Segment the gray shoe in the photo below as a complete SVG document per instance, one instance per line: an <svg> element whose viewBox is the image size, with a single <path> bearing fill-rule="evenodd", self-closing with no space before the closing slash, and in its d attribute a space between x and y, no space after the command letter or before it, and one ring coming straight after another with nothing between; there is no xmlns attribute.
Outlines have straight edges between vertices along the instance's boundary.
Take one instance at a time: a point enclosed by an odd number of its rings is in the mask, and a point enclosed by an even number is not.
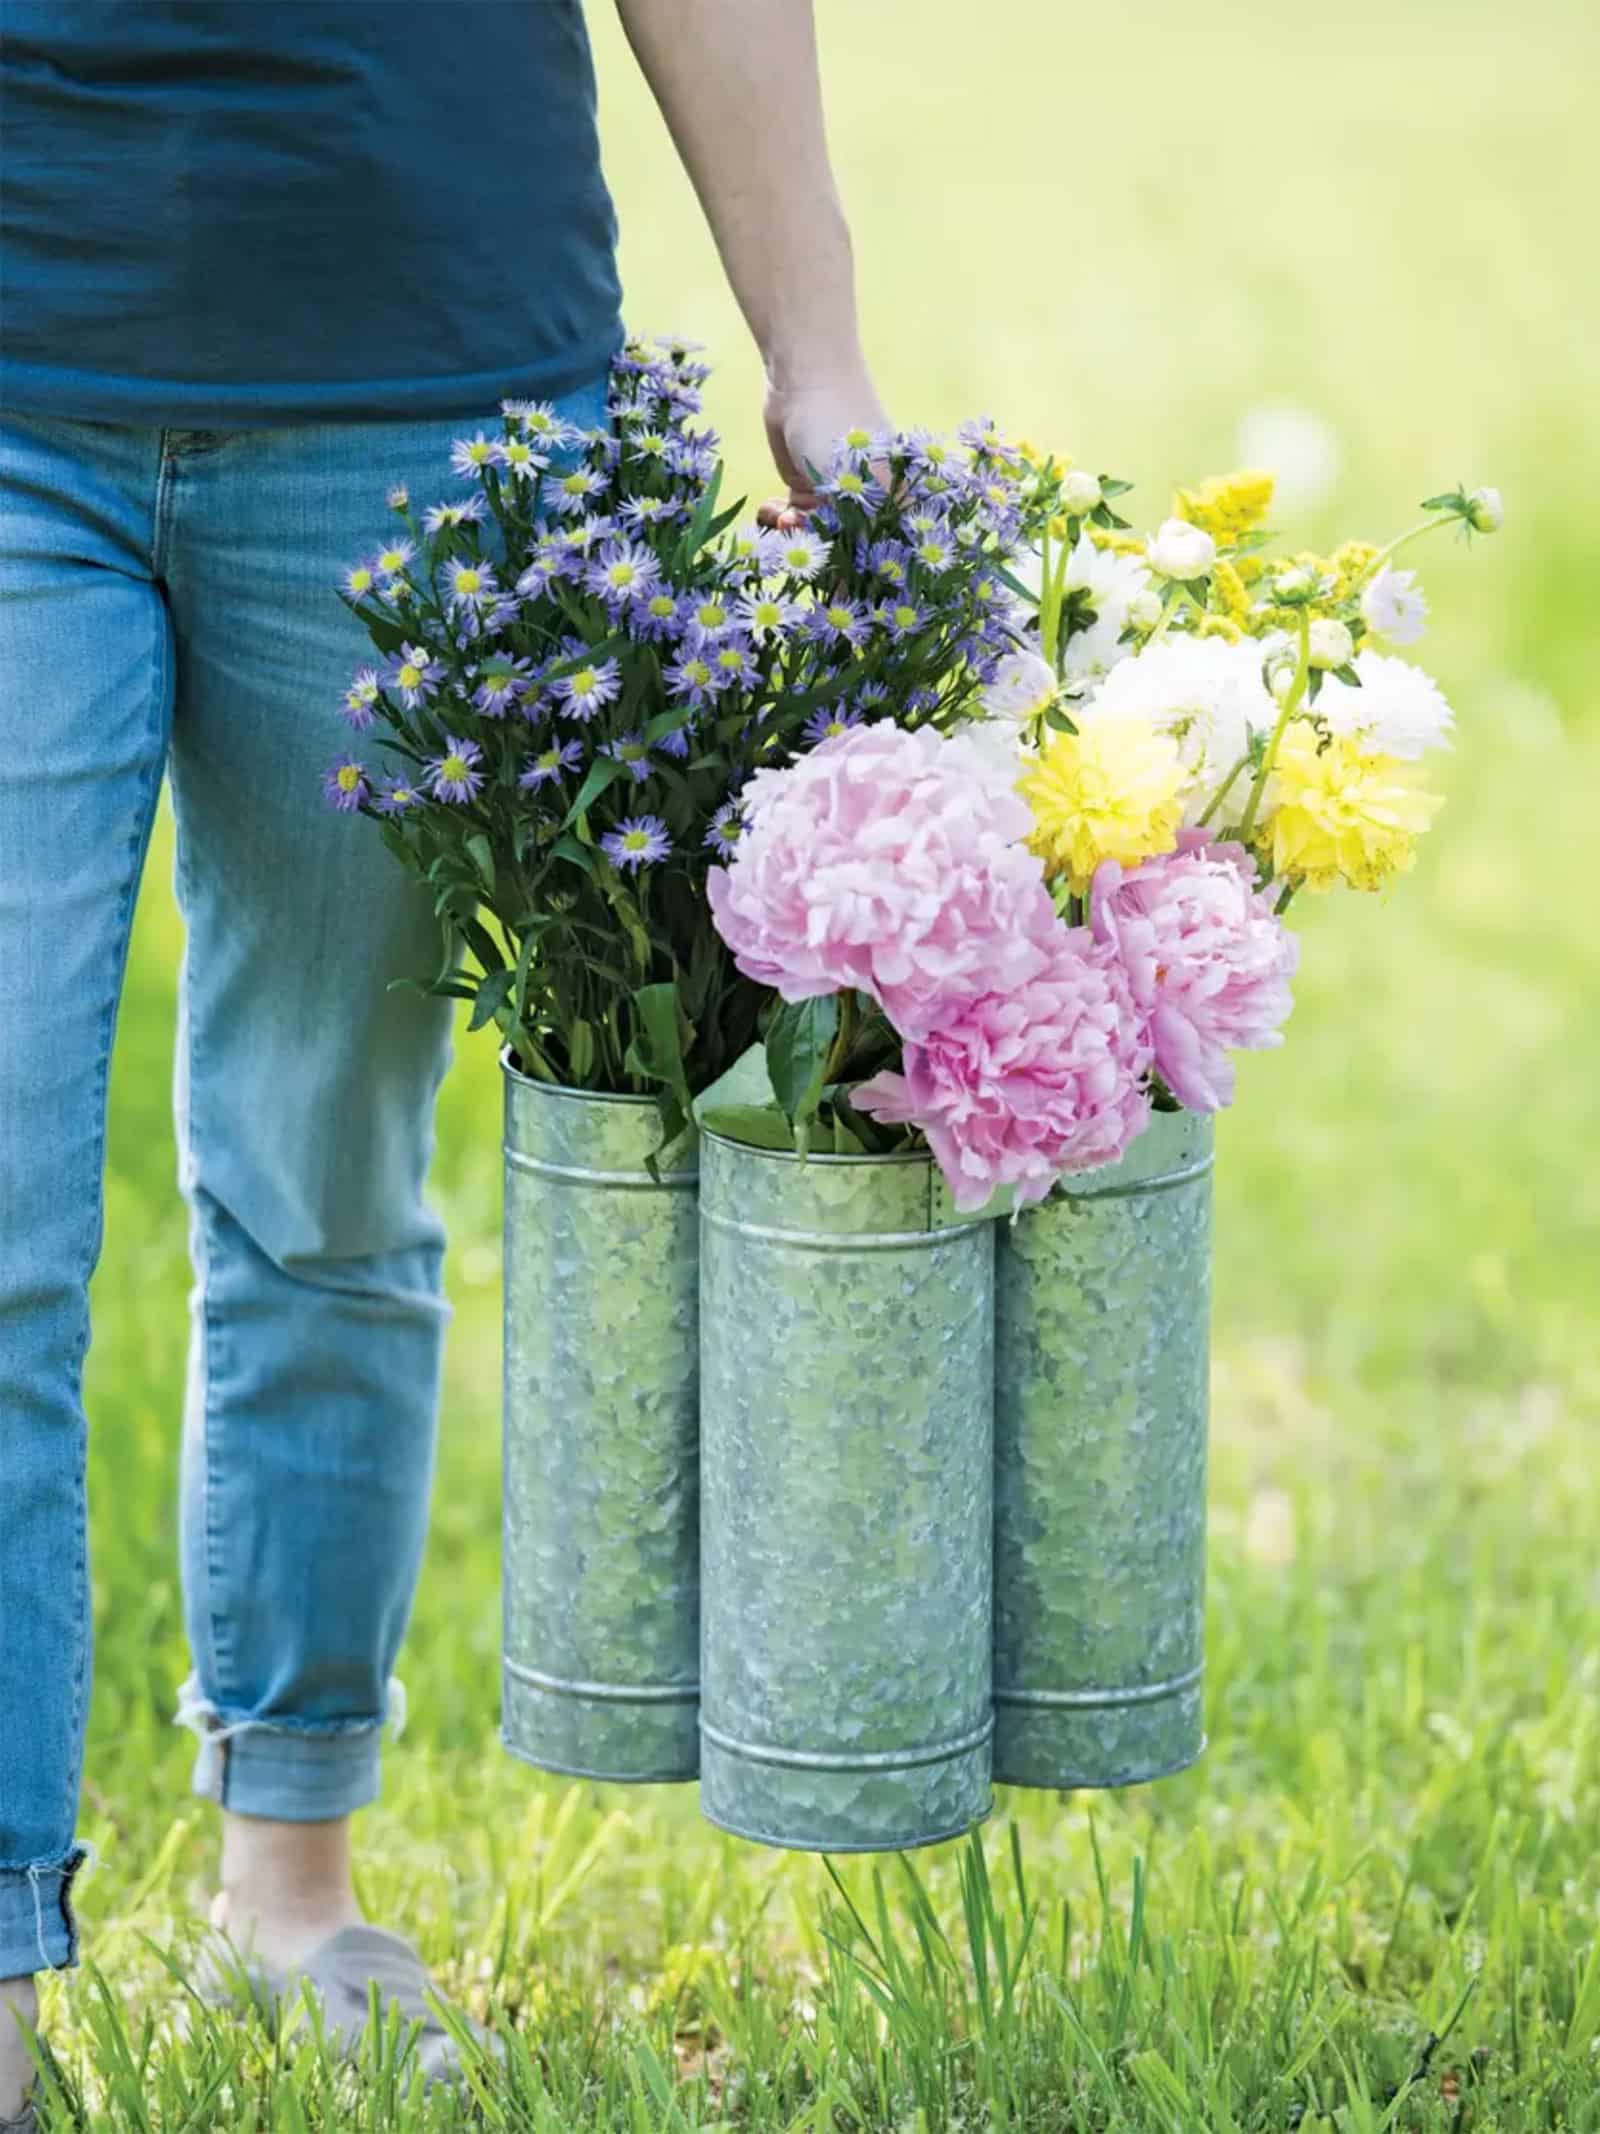
<svg viewBox="0 0 1600 2134"><path fill-rule="evenodd" d="M34 2102L30 2099L23 2104L20 2114L0 2120L0 2134L39 2134Z"/></svg>
<svg viewBox="0 0 1600 2134"><path fill-rule="evenodd" d="M341 2057L355 2059L369 2014L369 1981L377 1984L382 2015L392 2001L409 2023L422 2025L413 2049L428 2081L459 2081L463 2075L457 2043L426 1998L432 1982L419 1954L402 1937L365 1923L342 1928L295 1966L282 1973L241 1953L215 1929L208 1937L192 1981L201 2000L211 2006L252 2006L273 2030L306 1986L322 2006L329 2047ZM493 2052L496 2041L480 2025L467 2023L478 2042ZM20 2134L34 2134L25 2114Z"/></svg>

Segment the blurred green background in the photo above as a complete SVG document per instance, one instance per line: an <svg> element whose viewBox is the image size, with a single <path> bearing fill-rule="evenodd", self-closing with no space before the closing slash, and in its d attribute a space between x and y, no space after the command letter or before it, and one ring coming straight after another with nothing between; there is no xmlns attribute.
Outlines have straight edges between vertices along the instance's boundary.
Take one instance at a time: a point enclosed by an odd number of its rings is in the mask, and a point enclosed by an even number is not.
<svg viewBox="0 0 1600 2134"><path fill-rule="evenodd" d="M1219 1159L1209 1758L1181 1780L1097 1803L1010 1795L1041 1890L1095 1915L1125 1913L1135 1855L1147 1863L1149 1933L1192 1971L1309 1998L1336 2060L1396 2078L1473 1977L1480 1983L1449 2050L1504 2084L1498 2126L1591 2125L1600 2001L1591 1957L1600 1915L1600 1516L1594 823L1600 765L1592 628L1600 566L1600 278L1593 272L1600 14L1580 0L1343 0L1341 5L1071 7L1062 0L822 0L833 151L854 225L868 345L894 417L944 427L975 413L1132 480L1137 523L1160 519L1170 487L1254 458L1275 434L1287 485L1275 522L1298 546L1389 535L1456 479L1500 484L1509 516L1498 541L1420 548L1434 629L1420 650L1459 712L1446 807L1415 874L1382 899L1300 900L1305 957L1286 1049L1247 1061ZM436 1526L403 1672L413 1715L362 1839L368 1896L473 1991L507 1948L530 2021L551 1979L572 1981L573 2005L648 2006L688 1944L760 1989L801 2032L817 1974L820 1867L724 1841L696 1821L692 1793L622 1796L535 1778L496 1748L499 1096L492 1046L464 1035L444 1103L435 1189L452 1225L452 1328ZM184 1660L175 1578L173 1501L188 1282L167 1112L177 932L165 822L146 881L115 1059L106 1242L89 1371L98 1664L85 1825L105 1863L82 1887L94 1952L135 1982L155 1975L134 1930L165 1936L208 1872L212 1813L186 1797L190 1740L168 1723ZM759 373L690 195L608 9L592 9L631 323L693 333L719 362L709 398L741 491L766 494ZM766 2047L726 2011L700 2042L758 2060ZM1127 2125L1231 2125L1196 2089L1193 2115ZM1092 1812L1110 1887L1102 1900L1089 1843ZM1288 2078L1264 2045L1259 2083Z"/></svg>

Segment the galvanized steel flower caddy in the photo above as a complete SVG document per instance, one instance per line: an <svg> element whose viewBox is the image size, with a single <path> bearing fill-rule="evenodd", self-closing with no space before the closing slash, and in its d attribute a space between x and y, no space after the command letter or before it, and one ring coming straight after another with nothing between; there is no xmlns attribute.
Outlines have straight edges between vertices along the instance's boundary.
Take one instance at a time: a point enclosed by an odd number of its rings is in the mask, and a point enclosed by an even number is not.
<svg viewBox="0 0 1600 2134"><path fill-rule="evenodd" d="M997 1228L995 1780L1052 1788L1119 1786L1156 1778L1191 1764L1205 1748L1202 1712L1211 1215L1212 1119L1184 1111L1158 1112L1121 1160L1065 1178L1051 1197Z"/></svg>
<svg viewBox="0 0 1600 2134"><path fill-rule="evenodd" d="M550 1771L614 1780L692 1780L698 1768L698 1494L696 1148L692 1129L647 1166L662 1138L656 1100L561 1089L523 1077L503 1053L505 1106L504 1589L503 1742L515 1754Z"/></svg>
<svg viewBox="0 0 1600 2134"><path fill-rule="evenodd" d="M772 1845L839 1852L907 1848L957 1836L990 1808L992 1526L993 1226L958 1217L927 1154L816 1155L745 1145L706 1130L702 1143L702 1810L714 1824Z"/></svg>

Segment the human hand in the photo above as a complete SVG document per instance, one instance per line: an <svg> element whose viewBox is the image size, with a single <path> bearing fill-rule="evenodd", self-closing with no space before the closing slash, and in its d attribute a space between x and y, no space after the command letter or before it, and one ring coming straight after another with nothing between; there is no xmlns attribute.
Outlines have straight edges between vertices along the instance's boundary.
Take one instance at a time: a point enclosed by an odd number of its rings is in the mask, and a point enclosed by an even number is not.
<svg viewBox="0 0 1600 2134"><path fill-rule="evenodd" d="M853 427L869 430L875 437L888 429L888 419L865 366L837 375L802 375L790 384L770 383L765 404L766 431L777 469L787 488L788 496L769 500L758 508L759 523L787 531L819 504L807 467L808 463L820 470L828 467L840 438Z"/></svg>

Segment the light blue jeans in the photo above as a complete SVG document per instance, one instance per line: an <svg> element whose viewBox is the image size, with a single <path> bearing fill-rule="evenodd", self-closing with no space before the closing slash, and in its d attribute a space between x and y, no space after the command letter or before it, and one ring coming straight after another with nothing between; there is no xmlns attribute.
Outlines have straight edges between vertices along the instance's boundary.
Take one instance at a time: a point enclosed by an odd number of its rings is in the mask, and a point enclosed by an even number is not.
<svg viewBox="0 0 1600 2134"><path fill-rule="evenodd" d="M91 1665L82 1366L89 1335L87 1286L100 1249L107 1071L136 890L165 770L178 826L175 884L186 928L173 1101L195 1279L182 1441L181 1556L192 1671L177 1711L202 1736L194 1786L235 1812L297 1821L340 1817L376 1796L379 1742L426 1533L443 1329L442 1227L424 1197L436 1094L451 1055L448 1005L388 982L436 968L439 942L428 893L400 869L371 824L327 808L319 774L351 739L336 709L354 672L377 652L335 593L343 569L395 536L386 487L405 482L416 510L472 491L449 467L451 441L481 427L468 419L195 432L8 414L0 422L0 1978L76 1961L71 1882L85 1852L74 1836ZM559 404L569 421L603 421L604 380Z"/></svg>

